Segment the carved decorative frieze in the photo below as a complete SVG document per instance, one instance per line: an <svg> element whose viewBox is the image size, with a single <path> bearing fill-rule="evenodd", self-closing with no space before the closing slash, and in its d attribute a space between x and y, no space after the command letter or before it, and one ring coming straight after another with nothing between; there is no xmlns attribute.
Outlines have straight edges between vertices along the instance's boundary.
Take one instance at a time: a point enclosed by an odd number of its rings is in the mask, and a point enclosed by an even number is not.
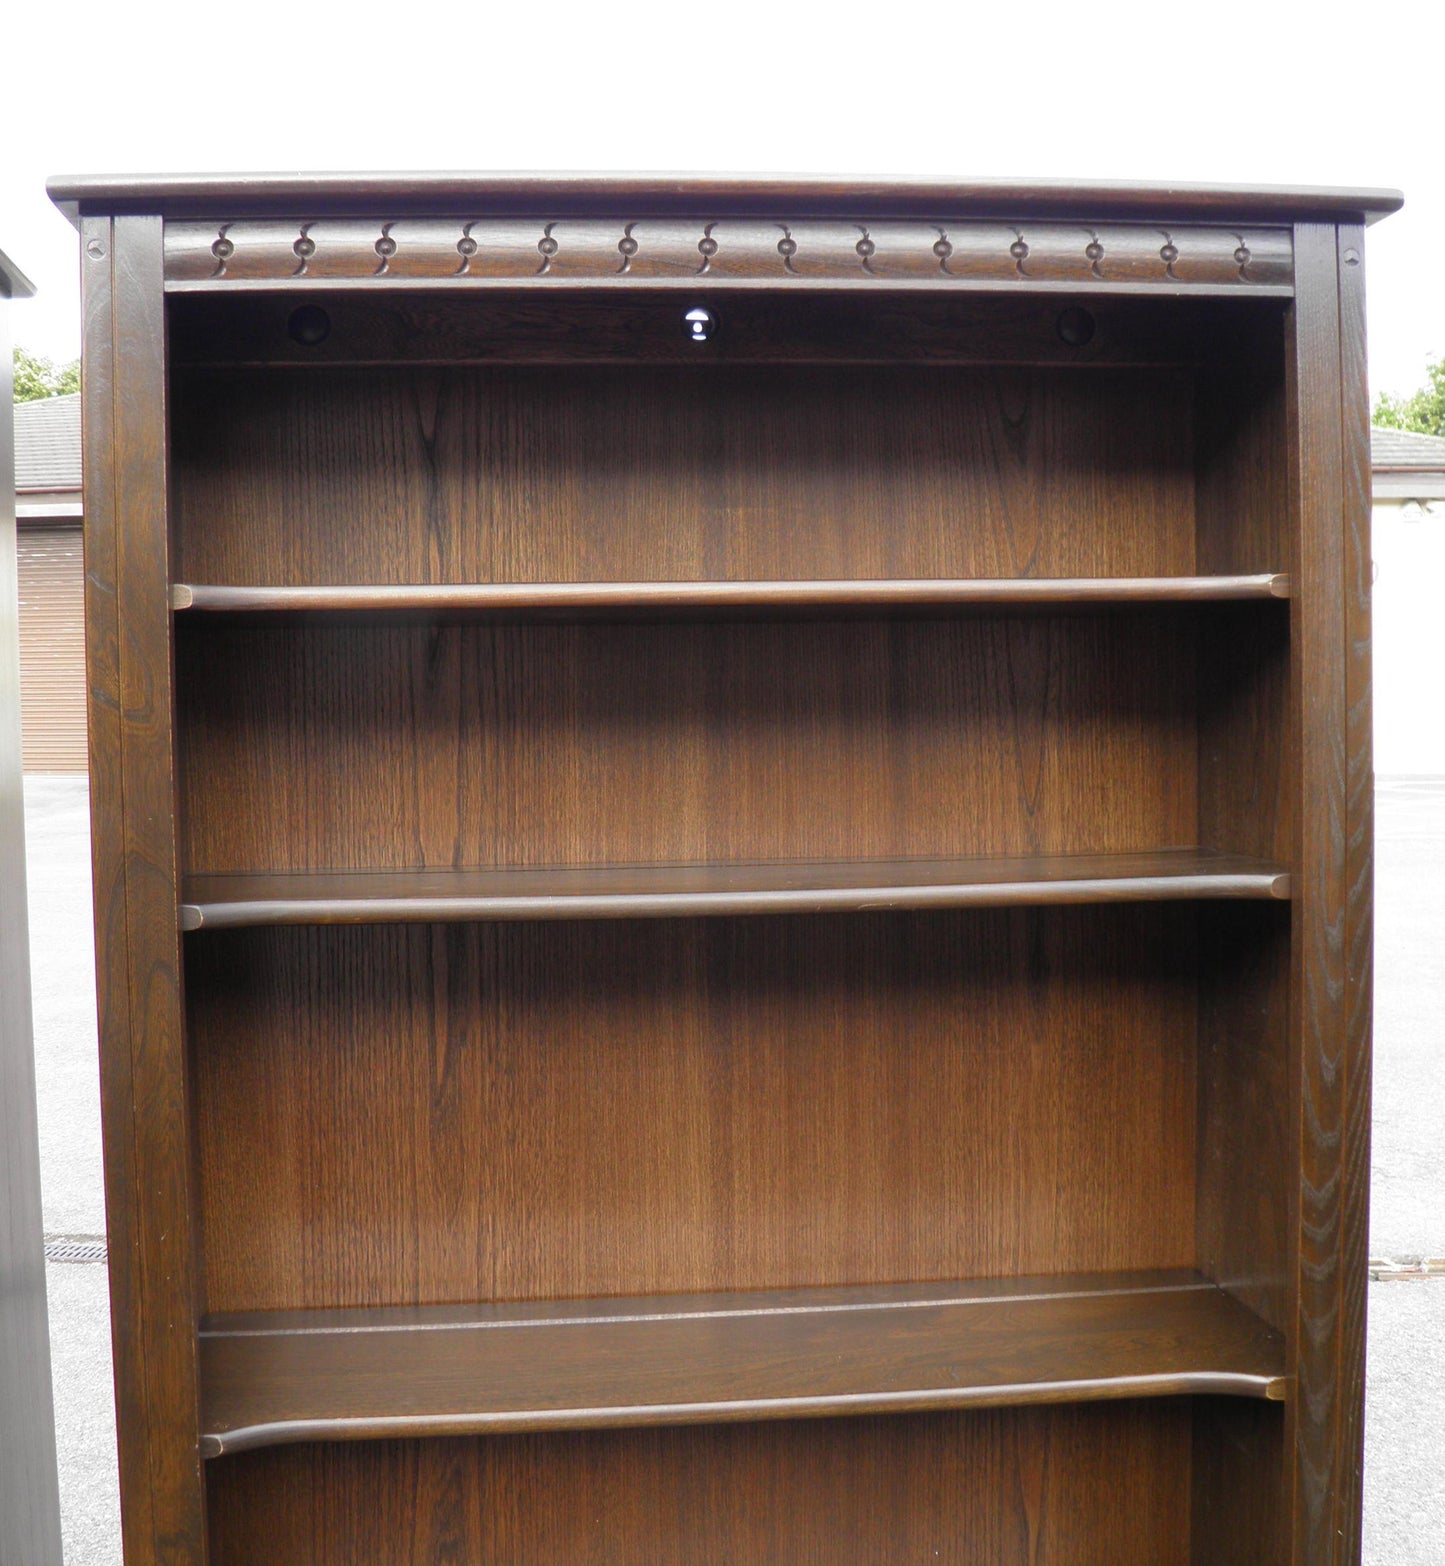
<svg viewBox="0 0 1445 1566"><path fill-rule="evenodd" d="M291 221L169 222L164 233L167 286L177 289L368 283L381 286L611 283L623 286L769 287L790 282L825 287L870 285L1132 289L1291 290L1293 282L1292 241L1288 228L1056 222L768 220L764 219L536 219L326 218Z"/></svg>

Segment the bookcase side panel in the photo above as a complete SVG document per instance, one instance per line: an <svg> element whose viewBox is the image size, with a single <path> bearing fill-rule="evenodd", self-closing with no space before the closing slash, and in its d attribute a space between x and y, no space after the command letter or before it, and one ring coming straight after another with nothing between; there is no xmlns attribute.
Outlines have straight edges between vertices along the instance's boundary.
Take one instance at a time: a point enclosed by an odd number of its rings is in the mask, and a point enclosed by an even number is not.
<svg viewBox="0 0 1445 1566"><path fill-rule="evenodd" d="M90 689L93 863L107 1209L123 1533L127 1562L202 1566L206 1558L204 1499L197 1439L196 1325L199 1306L191 1201L191 1150L183 1037L177 899L166 474L166 371L159 218L133 216L84 221L85 367L84 383L88 681Z"/></svg>
<svg viewBox="0 0 1445 1566"><path fill-rule="evenodd" d="M1372 725L1371 590L1372 585L1370 435L1365 329L1364 229L1358 225L1341 225L1337 232L1341 346L1342 442L1344 453L1343 515L1344 631L1346 642L1346 735L1345 1126L1341 1328L1343 1336L1338 1371L1341 1401L1336 1510L1341 1566L1353 1566L1361 1552L1361 1529L1371 1116L1373 981L1374 788Z"/></svg>
<svg viewBox="0 0 1445 1566"><path fill-rule="evenodd" d="M1295 1181L1290 1044L1291 929L1288 911L1240 908L1233 919L1201 928L1198 1105L1197 1266L1279 1330L1288 1331L1294 1319L1290 1191ZM1244 616L1232 611L1201 627L1199 647L1199 839L1205 846L1228 842L1283 863L1294 863L1297 767L1291 723L1291 647L1287 617ZM1282 571L1291 563L1287 420L1283 321L1276 317L1270 328L1201 372L1199 392L1197 520L1201 571L1228 571L1240 560L1270 559ZM1243 1559L1280 1566L1286 1531L1283 1522L1285 1412L1277 1406L1244 1408L1227 1399L1196 1399L1193 1454L1194 1566L1228 1566Z"/></svg>
<svg viewBox="0 0 1445 1566"><path fill-rule="evenodd" d="M1290 1438L1292 1559L1300 1566L1353 1561L1359 1552L1358 1479L1364 1284L1363 1251L1350 1240L1363 1227L1368 1127L1359 1109L1368 1102L1367 976L1351 972L1350 934L1361 929L1368 906L1368 777L1360 758L1360 720L1350 723L1350 702L1368 713L1367 686L1350 669L1349 635L1358 626L1359 536L1368 526L1360 469L1363 428L1357 384L1362 322L1357 307L1342 321L1340 236L1332 224L1303 224L1296 227L1297 297L1290 317L1289 352L1291 496L1295 541L1292 657L1300 800L1296 857L1291 1027L1298 1156L1294 1326L1291 1359L1295 1380ZM1366 1006L1356 999L1364 982Z"/></svg>

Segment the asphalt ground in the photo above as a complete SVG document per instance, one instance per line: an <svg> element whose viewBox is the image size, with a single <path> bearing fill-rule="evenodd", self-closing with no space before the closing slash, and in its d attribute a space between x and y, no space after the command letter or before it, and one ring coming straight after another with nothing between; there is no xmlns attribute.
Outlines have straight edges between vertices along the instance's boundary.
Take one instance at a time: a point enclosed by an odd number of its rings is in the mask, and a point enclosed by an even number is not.
<svg viewBox="0 0 1445 1566"><path fill-rule="evenodd" d="M1394 1260L1445 1256L1445 779L1381 780L1377 792L1377 981L1370 1255ZM34 776L26 779L28 870L43 1196L47 1237L53 1242L104 1234L94 1002L86 779ZM1445 1275L1370 1283L1364 1529L1366 1566L1423 1566L1445 1563ZM66 1566L121 1566L105 1266L81 1262L47 1266L61 1479Z"/></svg>

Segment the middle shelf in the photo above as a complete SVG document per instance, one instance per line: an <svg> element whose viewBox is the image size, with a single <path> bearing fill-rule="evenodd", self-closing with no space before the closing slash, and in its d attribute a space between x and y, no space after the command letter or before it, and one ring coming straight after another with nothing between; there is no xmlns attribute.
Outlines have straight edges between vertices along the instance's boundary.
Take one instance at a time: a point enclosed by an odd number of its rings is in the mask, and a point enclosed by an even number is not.
<svg viewBox="0 0 1445 1566"><path fill-rule="evenodd" d="M1193 1270L1178 1270L744 1293L486 1305L233 1314L206 1318L200 1336L202 1453L208 1457L284 1442L695 1423L1069 1402L1200 1393L1281 1400L1285 1395L1283 1338L1263 1321Z"/></svg>
<svg viewBox="0 0 1445 1566"><path fill-rule="evenodd" d="M180 921L184 931L266 925L715 916L1239 898L1286 899L1291 893L1285 867L1265 860L1203 849L1173 848L1147 852L1056 856L778 862L310 873L197 874L184 879Z"/></svg>
<svg viewBox="0 0 1445 1566"><path fill-rule="evenodd" d="M238 585L176 583L171 590L174 609L191 617L202 614L269 616L277 615L529 618L851 616L945 613L982 610L1094 608L1285 599L1292 593L1289 576L1277 573L1119 577L873 578L825 580L730 580L378 584Z"/></svg>

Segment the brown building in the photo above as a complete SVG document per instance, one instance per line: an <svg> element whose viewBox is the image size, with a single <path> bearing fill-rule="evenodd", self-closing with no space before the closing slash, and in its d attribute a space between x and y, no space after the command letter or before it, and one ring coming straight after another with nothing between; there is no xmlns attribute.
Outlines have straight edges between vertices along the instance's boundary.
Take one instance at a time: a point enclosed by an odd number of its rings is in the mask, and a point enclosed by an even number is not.
<svg viewBox="0 0 1445 1566"><path fill-rule="evenodd" d="M19 581L23 761L25 772L85 772L87 761L84 659L80 396L70 395L15 404L17 538Z"/></svg>

